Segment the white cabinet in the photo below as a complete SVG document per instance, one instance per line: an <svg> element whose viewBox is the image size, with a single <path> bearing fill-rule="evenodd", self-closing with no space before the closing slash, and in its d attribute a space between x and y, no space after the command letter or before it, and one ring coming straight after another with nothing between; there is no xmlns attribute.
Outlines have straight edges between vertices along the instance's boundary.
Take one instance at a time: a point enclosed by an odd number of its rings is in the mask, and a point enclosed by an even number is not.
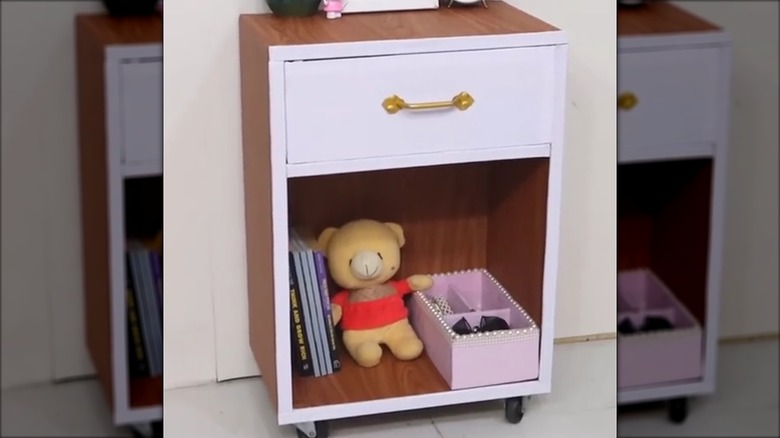
<svg viewBox="0 0 780 438"><path fill-rule="evenodd" d="M618 269L618 403L622 404L668 400L670 420L682 422L687 414L687 397L709 394L715 391L720 307L728 143L730 72L730 38L723 30L667 2L652 2L639 8L620 9L618 15L619 40L618 143L617 197Z"/></svg>
<svg viewBox="0 0 780 438"><path fill-rule="evenodd" d="M162 416L162 375L140 372L138 349L128 349L128 330L132 335L134 316L128 309L128 273L126 269L126 247L128 239L140 229L161 227L162 207L162 16L117 18L101 14L78 16L76 23L76 35L79 140L80 200L81 204L85 334L89 354L117 425L132 425L160 420Z"/></svg>
<svg viewBox="0 0 780 438"><path fill-rule="evenodd" d="M249 342L281 424L297 424L300 431L321 431L311 421L508 398L507 419L517 419L518 399L551 391L562 179L567 40L563 32L501 1L477 10L458 8L417 15L410 21L404 13L353 15L339 22L311 19L305 27L266 15L244 15L240 21L243 145L249 321ZM386 355L377 367L363 368L341 350L341 371L323 378L302 378L292 371L290 332L289 228L297 225L317 231L363 217L396 222L404 226L406 239L400 277L414 272L440 273L483 267L495 275L540 328L537 377L453 391L427 354L405 363ZM516 362L496 366L521 367ZM379 27L383 20L397 25Z"/></svg>

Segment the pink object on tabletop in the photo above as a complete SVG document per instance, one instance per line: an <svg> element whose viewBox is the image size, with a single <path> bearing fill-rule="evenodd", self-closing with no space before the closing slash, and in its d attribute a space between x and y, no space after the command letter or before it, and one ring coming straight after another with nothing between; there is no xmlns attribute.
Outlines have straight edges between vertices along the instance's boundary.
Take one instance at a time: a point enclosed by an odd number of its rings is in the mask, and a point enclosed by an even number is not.
<svg viewBox="0 0 780 438"><path fill-rule="evenodd" d="M323 0L323 9L326 13L326 17L329 19L333 19L340 18L342 14L341 14L346 3L344 0Z"/></svg>
<svg viewBox="0 0 780 438"><path fill-rule="evenodd" d="M657 384L662 384L698 378L702 377L702 348L703 336L700 324L657 276L649 269L638 269L618 273L618 323L628 320L634 327L640 327L645 317L663 317L673 325L672 329L618 335L618 388L636 387Z"/></svg>
<svg viewBox="0 0 780 438"><path fill-rule="evenodd" d="M411 322L424 345L426 353L452 389L468 388L538 379L539 369L539 329L523 309L505 291L492 275L482 268L455 273L434 275L434 286L428 290L414 293L409 303ZM510 329L470 335L455 335L449 329L463 317L473 326L479 325L483 315L501 318L509 324ZM433 301L438 298L446 300L452 313L442 315Z"/></svg>

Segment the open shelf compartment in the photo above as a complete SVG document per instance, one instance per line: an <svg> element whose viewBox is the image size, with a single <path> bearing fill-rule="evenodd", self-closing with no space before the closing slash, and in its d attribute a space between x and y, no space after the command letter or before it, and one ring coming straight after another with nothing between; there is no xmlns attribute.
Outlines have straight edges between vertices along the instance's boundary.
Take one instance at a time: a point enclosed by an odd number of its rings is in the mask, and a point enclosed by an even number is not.
<svg viewBox="0 0 780 438"><path fill-rule="evenodd" d="M498 281L538 327L542 326L542 296L546 230L549 158L530 158L455 164L288 178L288 215L291 227L310 229L316 233L330 226L337 226L358 218L368 218L399 223L404 229L406 243L402 250L402 263L397 278L404 278L410 275L460 271L482 266ZM387 350L378 366L370 368L359 367L339 345L340 372L322 377L292 377L293 408L297 409L369 401L450 391L450 384L436 366L429 351L413 361L398 361ZM538 353L534 360L538 367ZM507 367L518 366L506 362Z"/></svg>
<svg viewBox="0 0 780 438"><path fill-rule="evenodd" d="M128 240L134 239L151 245L158 233L162 228L163 220L163 177L159 175L139 177L127 177L123 179L124 193L124 215L125 235ZM130 410L137 410L146 408L162 406L163 390L163 375L138 375L133 372L132 357L134 347L131 343L133 339L132 326L126 322L126 353L121 359L125 364L127 371L128 399L127 403ZM136 308L140 312L141 299L136 298L135 302ZM133 276L129 269L125 263L125 276ZM149 347L143 339L145 349L144 354L149 354ZM128 289L119 295L123 300L127 300L126 294ZM159 353L162 353L162 337L160 337L160 344ZM139 320L139 328L143 327ZM137 290L133 297L137 297ZM137 314L137 318L144 315ZM162 315L159 318L162 323ZM130 317L129 312L126 317Z"/></svg>
<svg viewBox="0 0 780 438"><path fill-rule="evenodd" d="M630 389L701 380L706 330L707 280L709 258L710 203L712 168L712 159L692 159L677 161L661 161L618 165L618 219L618 389ZM672 325L662 330L649 330L660 323Z"/></svg>

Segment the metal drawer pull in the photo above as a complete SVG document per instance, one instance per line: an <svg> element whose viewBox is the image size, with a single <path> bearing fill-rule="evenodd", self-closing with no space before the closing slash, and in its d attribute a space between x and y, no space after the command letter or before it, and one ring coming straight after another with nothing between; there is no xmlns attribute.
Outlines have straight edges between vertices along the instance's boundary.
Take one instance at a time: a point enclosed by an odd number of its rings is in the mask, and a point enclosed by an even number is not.
<svg viewBox="0 0 780 438"><path fill-rule="evenodd" d="M471 107L474 103L474 99L468 92L461 92L448 101L417 103L408 103L397 95L393 95L385 99L382 103L382 105L386 112L390 114L395 114L402 110L425 110L447 108L453 107L459 110L464 111Z"/></svg>
<svg viewBox="0 0 780 438"><path fill-rule="evenodd" d="M618 106L620 109L628 111L635 107L638 103L638 99L636 95L630 92L619 94L618 99Z"/></svg>

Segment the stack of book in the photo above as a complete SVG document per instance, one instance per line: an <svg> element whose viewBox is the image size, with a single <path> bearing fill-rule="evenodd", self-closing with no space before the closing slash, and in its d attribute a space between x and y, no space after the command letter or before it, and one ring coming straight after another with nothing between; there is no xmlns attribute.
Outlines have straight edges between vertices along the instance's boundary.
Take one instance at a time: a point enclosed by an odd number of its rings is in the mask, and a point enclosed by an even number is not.
<svg viewBox="0 0 780 438"><path fill-rule="evenodd" d="M290 304L292 361L294 370L301 376L312 376L317 377L332 374L340 370L341 366L337 352L334 326L331 313L328 279L324 254L313 249L310 236L292 229L289 242Z"/></svg>
<svg viewBox="0 0 780 438"><path fill-rule="evenodd" d="M128 350L129 374L131 378L156 377L162 375L163 364L162 355L162 321L163 317L162 282L162 260L160 252L148 248L139 241L131 240L128 244L126 255L126 279L127 289L126 294L127 310Z"/></svg>

